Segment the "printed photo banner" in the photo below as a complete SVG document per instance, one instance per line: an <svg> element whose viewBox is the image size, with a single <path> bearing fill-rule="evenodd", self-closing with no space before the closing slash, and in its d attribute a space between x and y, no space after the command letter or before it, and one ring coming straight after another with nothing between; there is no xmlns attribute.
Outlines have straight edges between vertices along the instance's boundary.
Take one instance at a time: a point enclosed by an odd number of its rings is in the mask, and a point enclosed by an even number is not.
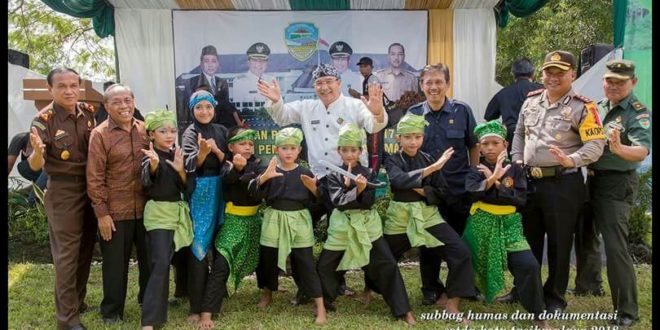
<svg viewBox="0 0 660 330"><path fill-rule="evenodd" d="M417 76L427 61L427 11L280 11L262 12L232 11L174 11L173 15L174 54L176 79L177 117L181 133L192 123L192 113L187 104L190 96L201 84L207 86L220 101L231 103L249 127L259 132L255 153L265 159L274 153L274 136L279 127L272 120L263 107L265 98L258 93L256 83L259 78L271 82L274 78L278 81L285 102L316 98L311 78L312 71L320 63L334 65L341 74L343 95L349 97L348 88L362 92L362 78L356 65L361 57L367 56L373 59L374 73L378 76L389 70L392 65L399 66L411 75ZM397 148L390 128L385 134L386 152L394 152ZM392 47L394 56L388 56L388 48L394 44L401 45ZM226 113L222 120L233 120L232 115ZM329 54L341 56L333 60ZM395 95L403 91L391 90Z"/></svg>

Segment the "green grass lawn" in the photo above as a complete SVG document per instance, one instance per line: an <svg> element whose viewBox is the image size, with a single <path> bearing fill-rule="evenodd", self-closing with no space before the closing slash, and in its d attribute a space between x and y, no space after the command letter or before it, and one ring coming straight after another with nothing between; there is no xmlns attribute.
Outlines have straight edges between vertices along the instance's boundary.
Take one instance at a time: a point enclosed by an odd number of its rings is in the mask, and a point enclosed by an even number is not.
<svg viewBox="0 0 660 330"><path fill-rule="evenodd" d="M259 295L255 278L246 279L237 293L225 301L220 315L216 322L216 328L227 329L300 329L313 328L313 304L295 307L289 303L295 292L295 287L291 278L282 276L280 283L290 291L275 294L273 304L265 311L257 310L256 305ZM53 288L54 270L51 264L10 263L8 287L9 296L8 309L9 329L53 329L55 325ZM376 296L371 305L365 308L358 302L346 297L340 297L335 304L338 310L329 314L328 323L321 328L332 329L358 328L363 329L392 329L404 327L404 322L393 320L386 305L380 296ZM95 265L92 269L88 285L87 303L91 306L91 311L82 315L82 322L90 329L138 329L140 325L140 310L137 304L137 266L130 267L128 292L123 323L107 327L103 325L98 309L102 296L101 266ZM417 329L467 329L445 320L420 320L421 313L433 313L437 309L432 306L422 306L418 267L402 267L402 272L408 291L412 308L418 320ZM638 265L636 269L639 289L640 321L633 329L652 329L651 309L652 305L652 265ZM566 312L573 313L611 312L612 307L606 280L606 272L603 273L607 295L603 297L575 297L567 294L569 306ZM474 313L504 313L509 316L522 306L518 305L492 304L464 301L461 308L465 313L470 310ZM473 321L468 329L482 330L489 329L533 329L531 321ZM168 316L169 321L164 329L195 329L185 321L189 305L185 304L170 308ZM552 321L552 325L560 329L608 329L606 321ZM362 272L352 272L347 275L348 285L355 289L363 289ZM569 288L572 287L575 270L572 268ZM507 280L510 287L513 278L509 276ZM446 277L446 267L441 273ZM544 266L544 278L547 271Z"/></svg>

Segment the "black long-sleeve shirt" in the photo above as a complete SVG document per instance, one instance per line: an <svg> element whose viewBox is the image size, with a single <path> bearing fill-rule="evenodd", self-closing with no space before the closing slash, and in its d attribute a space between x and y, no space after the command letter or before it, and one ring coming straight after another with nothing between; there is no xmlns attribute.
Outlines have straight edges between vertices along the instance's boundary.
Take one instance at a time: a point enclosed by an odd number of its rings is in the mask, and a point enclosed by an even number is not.
<svg viewBox="0 0 660 330"><path fill-rule="evenodd" d="M217 146L223 153L227 153L227 129L222 125L213 123L203 124L196 121L188 127L183 134L182 139L182 146L185 159L186 171L190 173L194 171L196 175L201 177L206 176L223 176L224 161L219 160L216 155L212 152L208 154L201 166L196 166L197 158L199 153L198 134L201 134L203 139L214 139Z"/></svg>
<svg viewBox="0 0 660 330"><path fill-rule="evenodd" d="M159 157L159 162L156 171L153 175L150 172L150 163L149 158L145 156L142 161L141 175L144 191L147 195L149 199L156 201L163 201L174 202L184 200L184 194L191 192L190 179L184 184L179 175L173 167L166 162L166 160L174 161L174 151L167 152L158 149L154 149Z"/></svg>
<svg viewBox="0 0 660 330"><path fill-rule="evenodd" d="M250 194L248 190L249 182L265 170L265 167L261 166L260 158L258 158L253 155L247 162L244 168L240 171L232 166L231 170L226 173L223 179L224 198L226 202L231 202L237 206L256 206L261 204L261 199Z"/></svg>
<svg viewBox="0 0 660 330"><path fill-rule="evenodd" d="M437 171L422 179L422 173L425 168L435 162L432 156L419 150L414 157L410 157L404 151L399 151L386 159L385 166L390 183L391 190L393 195L392 200L402 202L411 202L424 201L428 205L436 205L447 196L449 188L441 171ZM413 190L415 188L422 188L427 196L422 196Z"/></svg>
<svg viewBox="0 0 660 330"><path fill-rule="evenodd" d="M334 207L342 211L352 209L371 209L375 201L375 188L368 186L359 194L357 193L358 187L353 179L348 187L344 185L344 175L335 172L328 174L327 188L330 199ZM369 168L360 165L351 169L351 173L356 175L360 174L372 183L376 180L377 174ZM349 169L345 165L340 166L345 170Z"/></svg>
<svg viewBox="0 0 660 330"><path fill-rule="evenodd" d="M300 176L303 174L311 177L315 177L310 170L299 165L294 170L286 171L277 166L276 171L284 176L275 177L270 179L261 185L257 184L262 173L250 182L249 187L250 193L256 198L264 198L267 206L273 207L275 209L286 211L293 211L308 208L311 203L315 202L316 198L303 184Z"/></svg>
<svg viewBox="0 0 660 330"><path fill-rule="evenodd" d="M522 165L513 163L510 168L499 181L501 183L498 188L494 183L488 190L485 190L485 184L486 176L476 168L471 168L466 177L466 189L470 194L472 202L480 201L491 204L500 205L512 205L518 207L523 207L526 203L527 180ZM482 160L481 164L485 165L492 171L494 171L495 165ZM510 163L504 162L503 167Z"/></svg>

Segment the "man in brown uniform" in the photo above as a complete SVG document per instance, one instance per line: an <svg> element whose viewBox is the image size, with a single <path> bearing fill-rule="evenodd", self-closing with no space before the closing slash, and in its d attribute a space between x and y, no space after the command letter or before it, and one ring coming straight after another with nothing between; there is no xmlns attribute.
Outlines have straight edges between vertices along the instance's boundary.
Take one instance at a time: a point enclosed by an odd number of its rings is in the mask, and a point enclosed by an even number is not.
<svg viewBox="0 0 660 330"><path fill-rule="evenodd" d="M108 119L93 130L89 142L89 155L87 165L87 179L88 193L97 218L101 238L99 242L103 258L102 272L103 276L103 298L100 309L104 323L109 324L116 322L123 318L128 278L128 265L133 243L136 247L139 270L139 284L138 303L141 303L149 276L145 247L145 230L142 218L146 200L143 191L141 180L141 161L143 157L141 150L149 148L149 141L143 122L133 118L135 108L133 92L127 87L115 83L107 88L104 95L104 105L109 115Z"/></svg>
<svg viewBox="0 0 660 330"><path fill-rule="evenodd" d="M45 197L45 208L48 220L51 251L55 268L55 298L58 329L86 329L80 322L79 311L83 308L97 225L86 191L85 173L90 132L94 127L94 107L85 103L79 102L80 77L74 70L67 68L56 68L48 74L47 79L53 102L38 113L32 123L30 139L33 151L29 157L30 168L35 171L43 168L49 175Z"/></svg>

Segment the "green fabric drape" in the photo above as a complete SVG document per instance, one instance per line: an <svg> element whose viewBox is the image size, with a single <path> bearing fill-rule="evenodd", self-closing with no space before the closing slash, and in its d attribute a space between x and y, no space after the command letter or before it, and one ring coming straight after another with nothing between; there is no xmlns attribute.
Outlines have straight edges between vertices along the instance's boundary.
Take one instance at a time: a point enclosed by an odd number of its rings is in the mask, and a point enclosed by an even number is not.
<svg viewBox="0 0 660 330"><path fill-rule="evenodd" d="M93 27L97 35L102 38L112 35L114 36L115 29L114 20L114 7L104 0L41 0L43 2L55 11L79 18L92 18Z"/></svg>
<svg viewBox="0 0 660 330"><path fill-rule="evenodd" d="M292 10L350 10L350 0L290 0L290 5Z"/></svg>
<svg viewBox="0 0 660 330"><path fill-rule="evenodd" d="M505 0L498 5L495 9L496 14L497 18L496 19L500 28L504 28L508 23L509 13L517 17L526 17L531 15L535 12L541 8L546 4L548 0Z"/></svg>
<svg viewBox="0 0 660 330"><path fill-rule="evenodd" d="M653 106L652 99L652 83L653 79L652 74L652 0L627 0L626 8L623 15L625 22L623 30L624 35L620 45L624 48L623 57L625 59L632 60L635 64L635 73L638 79L634 92L639 100L651 110ZM615 38L617 32L615 24Z"/></svg>
<svg viewBox="0 0 660 330"><path fill-rule="evenodd" d="M625 31L625 25L627 8L628 0L614 0L613 7L614 45L615 48L619 48L623 46L624 37Z"/></svg>

